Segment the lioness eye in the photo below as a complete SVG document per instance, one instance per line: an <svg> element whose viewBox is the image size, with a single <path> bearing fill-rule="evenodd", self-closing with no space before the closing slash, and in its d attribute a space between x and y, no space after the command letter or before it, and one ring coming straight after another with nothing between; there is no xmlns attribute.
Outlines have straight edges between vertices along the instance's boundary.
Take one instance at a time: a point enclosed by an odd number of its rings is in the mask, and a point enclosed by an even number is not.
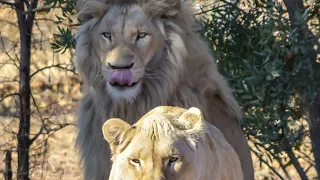
<svg viewBox="0 0 320 180"><path fill-rule="evenodd" d="M109 39L110 41L111 37L111 33L107 32L103 32L105 33L102 33L102 36Z"/></svg>
<svg viewBox="0 0 320 180"><path fill-rule="evenodd" d="M137 39L140 39L146 37L147 33L143 32L140 32L137 37Z"/></svg>
<svg viewBox="0 0 320 180"><path fill-rule="evenodd" d="M131 163L134 165L139 165L140 164L140 160L138 159L131 159L130 162Z"/></svg>

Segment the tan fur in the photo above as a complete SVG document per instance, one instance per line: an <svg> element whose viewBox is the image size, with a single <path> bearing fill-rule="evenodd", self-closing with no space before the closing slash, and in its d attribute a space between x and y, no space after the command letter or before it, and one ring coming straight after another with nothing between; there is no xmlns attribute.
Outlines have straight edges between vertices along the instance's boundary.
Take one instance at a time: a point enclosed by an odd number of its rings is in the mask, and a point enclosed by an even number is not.
<svg viewBox="0 0 320 180"><path fill-rule="evenodd" d="M113 164L109 180L159 180L163 179L178 180L242 180L242 173L240 161L235 151L216 127L204 121L201 111L197 108L193 107L187 110L179 107L159 106L148 113L132 126L120 119L113 119L107 120L103 126L103 133L105 138L109 143L111 148Z"/></svg>
<svg viewBox="0 0 320 180"><path fill-rule="evenodd" d="M187 108L194 106L200 108L206 120L216 126L224 135L228 141L234 148L238 155L243 169L244 179L248 180L253 179L253 167L249 147L239 124L241 117L240 109L223 77L219 74L214 61L206 44L195 32L195 22L193 17L190 3L184 0L180 1L176 0L79 0L77 6L79 17L84 23L77 32L76 39L76 65L84 84L84 93L78 115L78 127L77 142L83 161L85 179L102 180L107 179L110 169L108 144L104 140L100 129L105 120L111 118L121 118L132 124L151 109L161 105L169 105ZM117 90L108 83L111 70L107 63L113 63L120 65L126 65L134 61L134 65L130 70L138 84L123 91ZM140 31L149 33L144 39L137 40L137 35ZM107 40L101 36L105 32L111 32L113 40Z"/></svg>

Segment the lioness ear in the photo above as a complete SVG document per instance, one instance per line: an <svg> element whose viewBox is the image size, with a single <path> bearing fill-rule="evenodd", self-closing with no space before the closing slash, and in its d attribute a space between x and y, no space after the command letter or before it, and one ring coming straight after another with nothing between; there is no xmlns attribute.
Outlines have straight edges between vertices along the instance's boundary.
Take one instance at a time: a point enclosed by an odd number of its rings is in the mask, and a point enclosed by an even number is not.
<svg viewBox="0 0 320 180"><path fill-rule="evenodd" d="M205 131L205 123L201 110L195 107L192 107L190 108L180 116L178 120L184 128L185 131L187 135L187 137L186 139L191 149L196 150L197 146L197 143L200 137L204 135Z"/></svg>
<svg viewBox="0 0 320 180"><path fill-rule="evenodd" d="M89 0L84 2L80 0L78 3L79 3L77 6L78 13L78 17L80 21L85 22L94 18L98 18L103 16L108 8L108 5L99 1L95 0Z"/></svg>
<svg viewBox="0 0 320 180"><path fill-rule="evenodd" d="M145 5L145 9L150 16L153 17L171 18L175 18L177 16L181 9L181 4L180 0L148 0Z"/></svg>
<svg viewBox="0 0 320 180"><path fill-rule="evenodd" d="M185 127L185 131L186 130L196 133L194 134L202 133L204 128L205 122L203 118L203 117L202 113L200 109L195 107L191 107L179 117L179 122Z"/></svg>
<svg viewBox="0 0 320 180"><path fill-rule="evenodd" d="M112 118L114 119L110 119L105 122L102 128L103 135L109 144L112 152L115 152L116 149L119 144L120 144L124 134L128 131L131 127L128 123L122 120L117 118Z"/></svg>

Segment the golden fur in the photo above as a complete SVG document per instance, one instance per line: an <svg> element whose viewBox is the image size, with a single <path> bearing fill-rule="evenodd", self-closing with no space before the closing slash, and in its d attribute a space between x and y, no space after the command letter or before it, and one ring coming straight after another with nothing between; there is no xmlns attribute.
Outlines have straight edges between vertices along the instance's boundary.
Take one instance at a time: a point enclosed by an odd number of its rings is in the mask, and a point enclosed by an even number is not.
<svg viewBox="0 0 320 180"><path fill-rule="evenodd" d="M109 143L111 148L113 165L110 174L109 180L159 180L163 179L178 180L242 180L243 178L240 161L235 151L216 127L204 121L201 111L197 108L193 107L187 110L179 107L159 106L148 113L132 126L120 119L110 119L105 122L102 129L105 138Z"/></svg>
<svg viewBox="0 0 320 180"><path fill-rule="evenodd" d="M248 180L253 179L253 167L249 147L239 124L241 117L240 109L223 77L219 74L214 61L206 44L195 32L195 22L192 14L191 5L187 0L168 0L78 0L77 7L79 18L83 23L76 35L76 61L77 69L84 83L84 93L78 115L78 127L77 142L83 162L85 179L103 180L108 178L110 167L108 143L103 140L103 136L100 129L105 120L111 118L121 118L132 124L151 109L161 105L179 106L184 108L199 107L203 113L206 120L216 126L224 135L228 141L234 148L238 155L243 169L244 179ZM135 64L129 69L133 76L133 80L137 82L135 86L120 88L110 85L108 81L112 70L110 64L125 66L132 62ZM138 38L141 33L147 33L142 38ZM110 37L105 36L108 31Z"/></svg>

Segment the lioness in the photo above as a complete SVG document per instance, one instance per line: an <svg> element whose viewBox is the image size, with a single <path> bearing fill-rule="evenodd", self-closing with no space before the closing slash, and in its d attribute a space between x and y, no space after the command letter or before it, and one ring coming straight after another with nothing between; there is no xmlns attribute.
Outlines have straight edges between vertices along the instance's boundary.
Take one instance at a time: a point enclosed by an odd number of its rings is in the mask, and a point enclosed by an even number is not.
<svg viewBox="0 0 320 180"><path fill-rule="evenodd" d="M235 151L216 127L204 121L201 111L197 108L193 107L187 110L179 107L159 106L148 113L132 126L120 119L110 119L105 122L102 129L105 139L109 142L112 154L112 159L113 163L110 175L109 180L187 180L242 180L243 178L240 161Z"/></svg>
<svg viewBox="0 0 320 180"><path fill-rule="evenodd" d="M195 22L189 0L78 0L77 5L78 16L82 23L76 35L76 66L83 83L83 96L78 113L78 124L77 141L84 167L84 180L104 180L108 178L110 167L108 143L103 140L101 128L106 119L115 118L121 118L132 124L153 108L163 105L177 106L185 108L198 107L207 121L217 127L236 151L240 160L245 180L253 180L253 166L249 146L239 123L241 119L241 110L222 75L218 72L215 62L206 43L196 33Z"/></svg>

